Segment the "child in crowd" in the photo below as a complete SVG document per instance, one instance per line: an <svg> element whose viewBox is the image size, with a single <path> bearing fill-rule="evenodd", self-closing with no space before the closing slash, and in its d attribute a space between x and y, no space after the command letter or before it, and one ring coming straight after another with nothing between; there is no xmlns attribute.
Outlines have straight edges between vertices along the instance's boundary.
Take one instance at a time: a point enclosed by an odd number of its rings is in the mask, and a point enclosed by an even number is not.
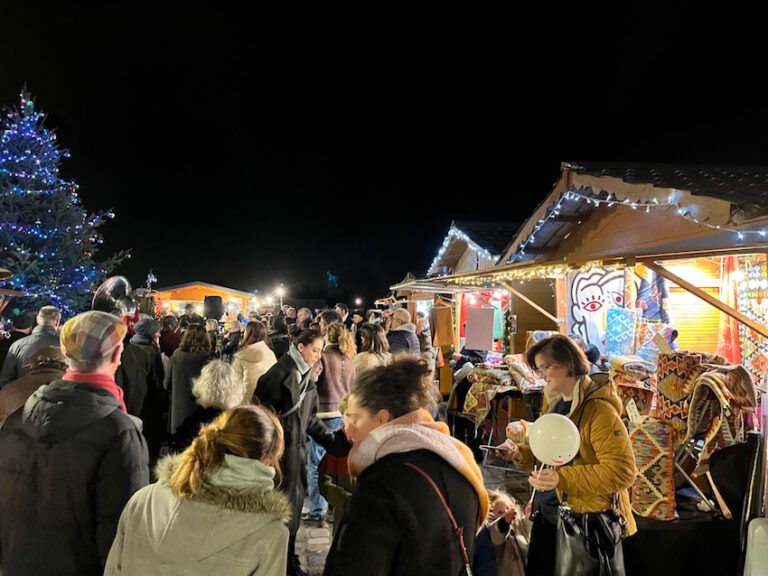
<svg viewBox="0 0 768 576"><path fill-rule="evenodd" d="M518 503L508 494L499 490L488 490L491 508L487 520L477 537L473 565L473 575L478 576L524 576L531 528L531 522L524 517Z"/></svg>
<svg viewBox="0 0 768 576"><path fill-rule="evenodd" d="M318 466L318 482L320 494L327 500L332 514L334 535L343 515L347 503L353 490L353 482L348 470L347 457L352 447L343 427L334 434L333 444L329 447ZM343 397L339 405L339 410L346 423L346 412L349 394Z"/></svg>

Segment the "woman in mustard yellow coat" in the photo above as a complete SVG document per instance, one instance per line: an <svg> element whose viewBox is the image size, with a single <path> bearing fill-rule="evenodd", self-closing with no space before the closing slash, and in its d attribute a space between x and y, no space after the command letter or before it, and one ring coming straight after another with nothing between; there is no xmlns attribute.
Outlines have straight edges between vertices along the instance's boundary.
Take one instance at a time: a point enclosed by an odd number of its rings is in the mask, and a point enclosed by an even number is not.
<svg viewBox="0 0 768 576"><path fill-rule="evenodd" d="M611 510L614 495L618 496L620 511L627 524L627 536L637 531L631 512L628 489L633 483L636 475L635 459L627 431L620 418L622 404L607 378L596 375L592 380L588 375L590 365L582 350L569 338L563 335L557 335L536 343L526 354L527 362L545 382L542 413L558 413L569 417L579 427L581 443L579 453L571 463L555 469L548 468L541 473L530 477L529 482L536 490L536 502L538 510L532 529L527 571L529 576L550 575L554 572L557 508L565 492L569 507L576 513L601 512ZM502 454L522 468L532 470L536 460L527 444L515 444L508 440L505 444L508 450Z"/></svg>

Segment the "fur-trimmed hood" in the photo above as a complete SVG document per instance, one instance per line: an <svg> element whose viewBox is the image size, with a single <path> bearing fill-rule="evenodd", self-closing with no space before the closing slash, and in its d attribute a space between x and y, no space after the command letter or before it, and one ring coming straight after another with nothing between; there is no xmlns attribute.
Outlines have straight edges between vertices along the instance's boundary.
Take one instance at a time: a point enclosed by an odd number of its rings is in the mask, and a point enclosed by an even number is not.
<svg viewBox="0 0 768 576"><path fill-rule="evenodd" d="M139 491L129 503L124 514L128 516L130 522L139 524L148 544L158 558L176 559L180 557L201 560L214 556L246 538L259 538L258 534L265 534L284 529L291 516L290 506L284 495L276 490L254 489L250 487L236 488L226 488L204 483L201 492L189 499L178 498L171 492L169 481L180 460L180 455L171 455L161 460L156 469L159 481Z"/></svg>
<svg viewBox="0 0 768 576"><path fill-rule="evenodd" d="M289 503L282 493L276 490L267 491L245 488L241 489L227 488L212 485L204 482L201 491L192 499L214 506L240 512L270 514L280 519L283 523L287 523L291 516L291 509ZM172 454L160 460L156 468L156 473L159 482L169 485L171 477L180 461L180 454Z"/></svg>

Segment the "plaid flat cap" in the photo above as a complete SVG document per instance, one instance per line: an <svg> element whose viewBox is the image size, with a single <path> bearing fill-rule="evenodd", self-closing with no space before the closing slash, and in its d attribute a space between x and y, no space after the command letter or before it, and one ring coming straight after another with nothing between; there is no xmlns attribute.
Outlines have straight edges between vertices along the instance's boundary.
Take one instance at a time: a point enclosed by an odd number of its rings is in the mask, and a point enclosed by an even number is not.
<svg viewBox="0 0 768 576"><path fill-rule="evenodd" d="M124 338L127 332L127 327L119 318L105 312L97 311L89 311L76 316L65 323L60 332L60 343L62 351L68 358L80 362L99 361L109 357Z"/></svg>

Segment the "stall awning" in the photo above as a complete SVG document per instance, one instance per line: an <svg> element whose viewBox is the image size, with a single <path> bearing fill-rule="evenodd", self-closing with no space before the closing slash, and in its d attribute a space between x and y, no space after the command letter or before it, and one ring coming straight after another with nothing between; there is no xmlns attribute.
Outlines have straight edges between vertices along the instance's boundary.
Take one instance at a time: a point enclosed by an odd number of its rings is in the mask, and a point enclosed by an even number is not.
<svg viewBox="0 0 768 576"><path fill-rule="evenodd" d="M563 163L561 175L553 189L520 229L501 258L499 264L529 261L579 261L643 255L686 253L762 244L768 230L768 168L736 168L681 166L653 166L638 164Z"/></svg>

